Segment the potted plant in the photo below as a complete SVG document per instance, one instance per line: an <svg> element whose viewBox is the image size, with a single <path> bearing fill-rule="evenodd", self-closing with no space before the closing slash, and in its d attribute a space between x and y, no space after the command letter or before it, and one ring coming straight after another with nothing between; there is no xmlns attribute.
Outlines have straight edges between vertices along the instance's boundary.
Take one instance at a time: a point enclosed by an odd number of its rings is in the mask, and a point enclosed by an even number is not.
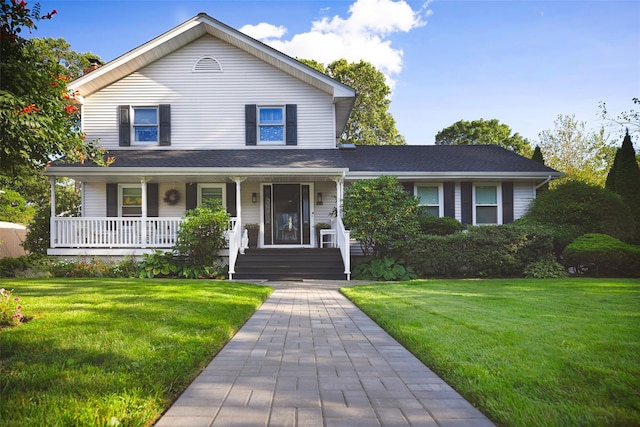
<svg viewBox="0 0 640 427"><path fill-rule="evenodd" d="M317 246L321 248L320 231L320 230L325 229L331 229L331 225L329 223L325 223L321 222L322 223L316 223L315 225Z"/></svg>
<svg viewBox="0 0 640 427"><path fill-rule="evenodd" d="M249 247L256 248L257 248L258 244L258 240L260 225L258 224L252 223L248 223L250 224L245 224L246 231L247 229L249 242L248 243Z"/></svg>

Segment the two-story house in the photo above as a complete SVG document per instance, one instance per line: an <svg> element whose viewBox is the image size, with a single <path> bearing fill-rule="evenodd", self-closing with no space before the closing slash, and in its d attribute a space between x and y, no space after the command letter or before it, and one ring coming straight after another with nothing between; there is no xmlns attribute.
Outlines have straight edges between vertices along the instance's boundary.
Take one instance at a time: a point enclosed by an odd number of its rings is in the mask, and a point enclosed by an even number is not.
<svg viewBox="0 0 640 427"><path fill-rule="evenodd" d="M136 255L172 246L183 213L209 198L219 198L233 217L229 232L229 272L233 278L237 258L243 247L242 237L245 224L259 224L258 248L288 248L302 251L319 245L313 226L320 222L333 224L328 236L342 256L345 277L349 278L350 238L340 219L340 202L345 187L355 180L383 175L396 175L409 191L419 196L435 215L454 217L468 224L502 224L521 217L540 186L560 173L496 146L377 146L339 147L338 143L357 95L353 89L202 13L186 22L70 83L70 88L80 93L83 129L89 140L96 139L117 160L107 168L86 164L53 163L47 170L52 186L52 212L56 212L53 188L57 177L70 177L82 183L82 216L78 218L52 217L50 254L69 256L96 255L118 256ZM334 208L339 216L330 216Z"/></svg>

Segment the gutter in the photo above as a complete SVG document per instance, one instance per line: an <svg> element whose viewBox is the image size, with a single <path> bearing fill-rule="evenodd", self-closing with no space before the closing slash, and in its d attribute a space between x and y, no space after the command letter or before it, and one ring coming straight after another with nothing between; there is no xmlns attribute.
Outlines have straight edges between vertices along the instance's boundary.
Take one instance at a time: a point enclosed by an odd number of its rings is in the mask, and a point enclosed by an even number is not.
<svg viewBox="0 0 640 427"><path fill-rule="evenodd" d="M543 182L535 187L535 191L536 190L550 182L552 180L552 176L550 174Z"/></svg>

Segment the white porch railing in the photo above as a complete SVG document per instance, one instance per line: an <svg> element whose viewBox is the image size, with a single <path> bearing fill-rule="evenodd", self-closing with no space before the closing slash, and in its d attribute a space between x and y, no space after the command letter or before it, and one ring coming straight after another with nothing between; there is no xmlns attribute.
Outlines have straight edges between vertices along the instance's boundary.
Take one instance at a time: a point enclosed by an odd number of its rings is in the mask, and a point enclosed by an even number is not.
<svg viewBox="0 0 640 427"><path fill-rule="evenodd" d="M240 227L239 221L232 222L230 230L229 229L227 233L229 252L229 259L228 268L229 280L233 280L233 274L235 274L235 264L238 256L239 250L242 244L242 233Z"/></svg>
<svg viewBox="0 0 640 427"><path fill-rule="evenodd" d="M344 265L344 272L348 281L350 278L350 231L345 229L344 224L339 216L336 220L332 221L332 229L334 229L336 233L336 245L340 250L342 257Z"/></svg>
<svg viewBox="0 0 640 427"><path fill-rule="evenodd" d="M170 248L176 243L176 237L182 218L178 217L129 218L121 217L53 217L51 221L51 248ZM230 225L230 231L237 227L237 218L231 218Z"/></svg>

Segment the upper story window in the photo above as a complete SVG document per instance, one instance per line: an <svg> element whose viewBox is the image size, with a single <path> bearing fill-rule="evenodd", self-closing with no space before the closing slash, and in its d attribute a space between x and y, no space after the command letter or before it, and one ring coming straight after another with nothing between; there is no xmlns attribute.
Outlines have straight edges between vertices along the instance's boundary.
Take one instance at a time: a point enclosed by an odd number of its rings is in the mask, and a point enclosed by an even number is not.
<svg viewBox="0 0 640 427"><path fill-rule="evenodd" d="M141 144L158 143L159 132L158 107L132 107L133 117L133 139L134 143Z"/></svg>
<svg viewBox="0 0 640 427"><path fill-rule="evenodd" d="M500 200L500 196L499 185L493 184L479 184L474 186L474 224L480 225L497 224L501 223Z"/></svg>
<svg viewBox="0 0 640 427"><path fill-rule="evenodd" d="M259 135L258 144L284 144L285 140L285 136L284 107L259 107L258 122Z"/></svg>
<svg viewBox="0 0 640 427"><path fill-rule="evenodd" d="M245 142L247 146L264 145L297 145L297 104L287 104L284 106L259 106L255 104L247 104L245 107Z"/></svg>
<svg viewBox="0 0 640 427"><path fill-rule="evenodd" d="M441 201L442 200L441 193L441 186L434 185L432 186L421 186L423 185L417 187L417 195L420 200L419 203L421 206L425 206L427 211L434 216L439 217L443 216L443 207Z"/></svg>
<svg viewBox="0 0 640 427"><path fill-rule="evenodd" d="M119 114L118 118L119 122L119 146L144 145L154 145L167 146L171 145L171 109L169 104L162 104L157 106L138 106L122 105L118 107Z"/></svg>
<svg viewBox="0 0 640 427"><path fill-rule="evenodd" d="M121 185L120 187L119 202L120 216L125 217L140 217L142 214L142 190L140 185Z"/></svg>

